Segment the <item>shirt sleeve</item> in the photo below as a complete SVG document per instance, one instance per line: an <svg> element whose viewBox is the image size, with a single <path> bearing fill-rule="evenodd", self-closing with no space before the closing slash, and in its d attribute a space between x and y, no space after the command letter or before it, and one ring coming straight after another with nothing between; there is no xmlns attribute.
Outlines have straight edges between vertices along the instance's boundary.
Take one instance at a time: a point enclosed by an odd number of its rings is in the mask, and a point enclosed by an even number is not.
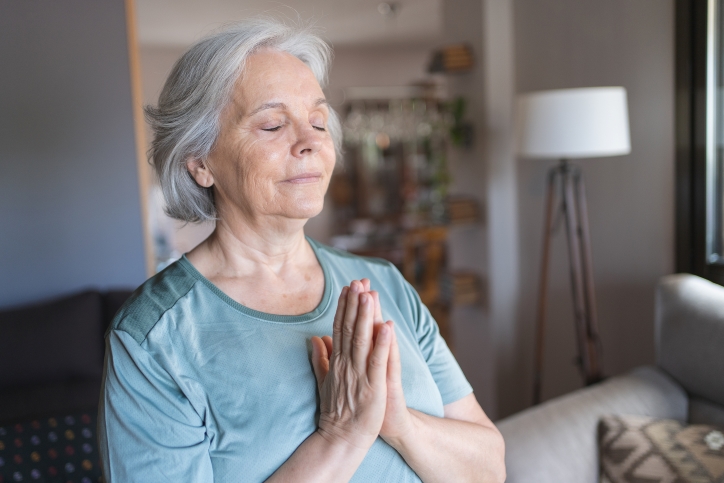
<svg viewBox="0 0 724 483"><path fill-rule="evenodd" d="M420 349L432 374L434 380L441 394L444 405L457 401L473 392L472 388L439 331L439 327L428 309L422 302L417 292L408 282L403 279L407 298L408 298L415 323L415 328Z"/></svg>
<svg viewBox="0 0 724 483"><path fill-rule="evenodd" d="M175 482L213 483L213 473L209 453L209 442L204 423L172 378L143 347L124 331L112 330L107 337L106 359L99 411L99 442L106 483L127 482Z"/></svg>

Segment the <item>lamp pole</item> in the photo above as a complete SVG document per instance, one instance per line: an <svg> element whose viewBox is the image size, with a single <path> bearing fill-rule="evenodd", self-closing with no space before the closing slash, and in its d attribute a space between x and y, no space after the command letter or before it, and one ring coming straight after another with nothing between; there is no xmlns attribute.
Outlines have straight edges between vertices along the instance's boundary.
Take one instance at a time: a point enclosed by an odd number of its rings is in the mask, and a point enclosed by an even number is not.
<svg viewBox="0 0 724 483"><path fill-rule="evenodd" d="M602 370L600 358L601 348L596 312L596 303L593 276L590 235L584 182L579 168L571 164L565 159L561 159L560 163L549 170L548 174L540 281L537 308L533 398L533 403L538 404L541 399L544 342L547 302L547 292L550 250L550 243L555 229L554 208L556 197L556 186L560 186L560 199L558 203L558 210L564 217L566 226L574 317L578 350L578 362L587 386L602 380Z"/></svg>

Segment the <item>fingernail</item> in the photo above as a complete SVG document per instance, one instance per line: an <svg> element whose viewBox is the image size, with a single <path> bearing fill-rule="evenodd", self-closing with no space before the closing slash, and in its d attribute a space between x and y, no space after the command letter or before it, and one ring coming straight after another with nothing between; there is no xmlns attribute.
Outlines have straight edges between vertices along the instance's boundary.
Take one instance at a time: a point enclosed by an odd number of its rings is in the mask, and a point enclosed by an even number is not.
<svg viewBox="0 0 724 483"><path fill-rule="evenodd" d="M355 293L359 292L358 284L354 282L353 282L350 287L353 293Z"/></svg>
<svg viewBox="0 0 724 483"><path fill-rule="evenodd" d="M367 304L368 302L368 296L367 294L363 294L360 296L360 300L362 304Z"/></svg>
<svg viewBox="0 0 724 483"><path fill-rule="evenodd" d="M380 330L378 336L380 338L383 340L386 340L389 335L389 330L388 326L384 325Z"/></svg>

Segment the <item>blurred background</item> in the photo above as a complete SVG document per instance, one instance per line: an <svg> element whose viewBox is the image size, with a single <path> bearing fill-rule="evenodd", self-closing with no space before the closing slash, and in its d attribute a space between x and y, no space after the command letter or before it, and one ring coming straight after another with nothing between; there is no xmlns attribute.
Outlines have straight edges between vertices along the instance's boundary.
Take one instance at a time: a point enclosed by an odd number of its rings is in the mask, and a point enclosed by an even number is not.
<svg viewBox="0 0 724 483"><path fill-rule="evenodd" d="M163 201L145 156L150 134L143 120L140 106L155 103L174 62L193 42L231 22L261 13L314 24L333 47L335 56L325 93L344 124L344 147L322 213L307 224L308 236L350 252L390 259L416 287L435 316L484 409L495 420L530 406L536 301L541 255L546 171L557 162L517 158L514 143L516 94L538 90L598 86L624 86L628 94L631 154L579 163L587 182L594 270L605 373L612 376L653 361L654 286L660 276L674 272L674 135L675 37L673 0L411 0L388 2L368 0L239 1L225 0L37 0L33 2L0 1L0 308L17 307L83 289L133 288L201 241L214 226L181 224L163 215ZM583 386L578 367L565 236L553 238L544 367L544 401Z"/></svg>

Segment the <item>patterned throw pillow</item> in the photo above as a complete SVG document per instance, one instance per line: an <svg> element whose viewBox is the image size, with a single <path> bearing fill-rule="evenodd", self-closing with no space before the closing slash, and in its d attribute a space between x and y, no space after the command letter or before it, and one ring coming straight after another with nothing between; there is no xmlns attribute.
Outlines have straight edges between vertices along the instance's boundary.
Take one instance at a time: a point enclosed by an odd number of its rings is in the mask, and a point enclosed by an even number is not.
<svg viewBox="0 0 724 483"><path fill-rule="evenodd" d="M94 411L35 420L0 426L0 483L22 482L69 483L97 483L102 481L96 434L96 415Z"/></svg>
<svg viewBox="0 0 724 483"><path fill-rule="evenodd" d="M601 483L724 483L724 428L705 425L687 425L679 421L638 416L607 416L600 420L598 428L599 451L601 470Z"/></svg>

